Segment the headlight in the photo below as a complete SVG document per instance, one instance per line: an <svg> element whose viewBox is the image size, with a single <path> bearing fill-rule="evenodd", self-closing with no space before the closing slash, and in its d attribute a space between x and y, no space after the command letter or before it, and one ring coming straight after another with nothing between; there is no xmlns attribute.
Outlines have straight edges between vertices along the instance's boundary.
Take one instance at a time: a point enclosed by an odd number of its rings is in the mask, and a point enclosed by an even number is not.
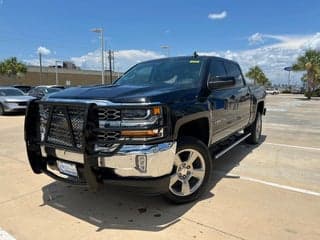
<svg viewBox="0 0 320 240"><path fill-rule="evenodd" d="M127 128L125 130L131 129L133 130L146 128L151 129L157 129L163 126L164 122L164 116L163 108L159 106L152 106L148 107L128 108L117 109L105 108L99 109L99 128ZM149 133L147 134L138 132L133 134L152 137L153 134ZM123 134L126 136L128 134ZM159 136L159 134L156 135Z"/></svg>
<svg viewBox="0 0 320 240"><path fill-rule="evenodd" d="M127 120L142 120L148 118L149 115L150 117L150 110L144 109L125 109L121 111L121 113L122 119Z"/></svg>
<svg viewBox="0 0 320 240"><path fill-rule="evenodd" d="M152 116L160 116L162 112L161 109L162 108L158 106L147 109L125 109L121 111L122 119L125 120L142 120L147 119Z"/></svg>

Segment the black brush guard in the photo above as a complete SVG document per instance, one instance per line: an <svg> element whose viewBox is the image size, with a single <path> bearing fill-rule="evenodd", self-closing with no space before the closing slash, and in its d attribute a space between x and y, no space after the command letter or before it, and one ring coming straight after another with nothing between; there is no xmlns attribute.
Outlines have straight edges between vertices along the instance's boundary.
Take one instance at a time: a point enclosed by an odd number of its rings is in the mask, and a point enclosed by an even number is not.
<svg viewBox="0 0 320 240"><path fill-rule="evenodd" d="M89 104L81 103L72 105L72 108L78 108L82 111L84 111L84 120L80 138L81 140L81 147L77 147L72 125L70 120L70 116L68 112L68 107L71 104L52 102L54 103L46 102L45 103L49 108L49 114L44 140L45 141L41 142L40 135L40 120L39 105L43 102L36 100L30 102L26 112L25 125L25 140L29 162L34 173L39 174L44 173L57 180L78 185L89 185L91 189L96 190L99 185L97 178L93 170L94 167L98 166L98 157L94 153L94 144L95 136L93 133L93 129L97 128L98 124L98 110L96 104ZM83 154L84 162L82 172L83 178L63 178L47 169L48 158L43 156L42 157L40 145L50 148L54 148L73 151ZM50 131L52 118L55 108L58 108L64 112L67 121L66 134L71 137L71 146L55 144L48 142L48 135Z"/></svg>

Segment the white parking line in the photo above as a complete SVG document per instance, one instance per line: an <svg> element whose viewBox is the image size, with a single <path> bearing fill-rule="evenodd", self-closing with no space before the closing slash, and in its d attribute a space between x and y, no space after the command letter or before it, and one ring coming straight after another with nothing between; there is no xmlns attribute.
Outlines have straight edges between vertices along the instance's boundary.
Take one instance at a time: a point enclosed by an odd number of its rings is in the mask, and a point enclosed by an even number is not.
<svg viewBox="0 0 320 240"><path fill-rule="evenodd" d="M306 194L320 197L320 193L304 189L298 188L293 187L279 184L271 182L261 180L253 178L242 176L240 176L240 180L241 179L249 181L263 184L279 188L292 191Z"/></svg>
<svg viewBox="0 0 320 240"><path fill-rule="evenodd" d="M235 178L253 182L262 184L278 188L291 191L297 192L314 196L320 197L320 193L318 192L313 191L305 189L293 187L285 185L279 184L272 182L262 180L249 177L236 175L230 174L227 173L219 170L214 170L214 173L218 174L222 176L233 177Z"/></svg>
<svg viewBox="0 0 320 240"><path fill-rule="evenodd" d="M5 231L0 228L0 240L17 240L15 238Z"/></svg>
<svg viewBox="0 0 320 240"><path fill-rule="evenodd" d="M305 150L320 151L320 148L308 147L306 147L294 145L281 144L275 143L264 142L263 144L277 146L292 148L302 149Z"/></svg>

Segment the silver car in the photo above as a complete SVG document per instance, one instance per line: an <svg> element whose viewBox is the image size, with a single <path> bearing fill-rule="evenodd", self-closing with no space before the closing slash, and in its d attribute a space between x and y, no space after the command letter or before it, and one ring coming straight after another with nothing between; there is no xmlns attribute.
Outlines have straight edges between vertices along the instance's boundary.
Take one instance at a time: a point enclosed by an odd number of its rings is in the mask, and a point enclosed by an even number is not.
<svg viewBox="0 0 320 240"><path fill-rule="evenodd" d="M0 115L3 115L4 113L15 112L24 112L26 109L29 101L31 101L35 97L27 96L20 90L12 87L0 87Z"/></svg>

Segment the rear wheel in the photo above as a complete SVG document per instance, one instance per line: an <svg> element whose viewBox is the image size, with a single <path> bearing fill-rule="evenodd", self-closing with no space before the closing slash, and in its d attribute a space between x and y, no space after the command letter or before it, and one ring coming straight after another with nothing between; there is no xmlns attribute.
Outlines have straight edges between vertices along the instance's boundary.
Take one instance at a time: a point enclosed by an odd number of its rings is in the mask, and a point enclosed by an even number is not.
<svg viewBox="0 0 320 240"><path fill-rule="evenodd" d="M262 126L262 116L260 112L257 112L256 118L255 120L250 127L247 128L245 132L250 133L252 134L248 137L247 142L251 144L258 144L261 138Z"/></svg>
<svg viewBox="0 0 320 240"><path fill-rule="evenodd" d="M197 139L192 137L184 137L178 143L177 152L175 158L173 172L170 178L170 182L168 191L165 195L169 200L175 203L184 203L196 200L198 198L207 190L210 182L210 178L212 174L212 161L208 149L204 143Z"/></svg>
<svg viewBox="0 0 320 240"><path fill-rule="evenodd" d="M0 106L0 116L3 115L4 115L4 109L1 103Z"/></svg>

